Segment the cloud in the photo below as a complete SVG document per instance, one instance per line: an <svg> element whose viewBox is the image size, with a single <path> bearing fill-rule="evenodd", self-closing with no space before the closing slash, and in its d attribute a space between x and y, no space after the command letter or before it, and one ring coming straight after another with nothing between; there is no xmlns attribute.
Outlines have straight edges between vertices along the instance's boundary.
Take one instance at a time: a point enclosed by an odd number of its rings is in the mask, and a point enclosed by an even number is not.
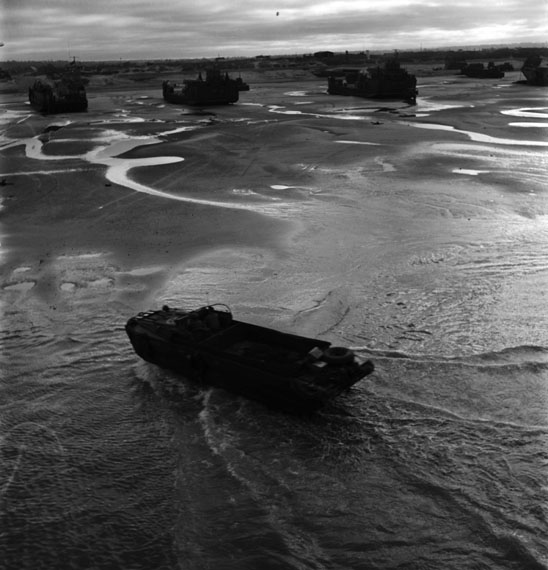
<svg viewBox="0 0 548 570"><path fill-rule="evenodd" d="M82 60L101 59L137 59L229 56L283 53L308 53L322 49L345 50L405 49L479 43L545 42L548 37L548 16L546 0L539 6L538 0L484 0L480 3L467 0L455 0L451 3L432 0L410 2L403 0L340 0L311 2L307 0L279 0L274 4L265 0L242 0L235 2L208 0L193 3L186 0L92 0L1 0L3 56L16 59L67 59L67 49Z"/></svg>

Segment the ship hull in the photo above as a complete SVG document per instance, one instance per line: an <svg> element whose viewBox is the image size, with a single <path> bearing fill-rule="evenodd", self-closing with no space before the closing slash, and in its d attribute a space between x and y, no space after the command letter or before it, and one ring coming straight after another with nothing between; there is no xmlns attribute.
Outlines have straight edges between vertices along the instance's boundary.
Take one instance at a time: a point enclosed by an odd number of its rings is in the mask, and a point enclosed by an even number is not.
<svg viewBox="0 0 548 570"><path fill-rule="evenodd" d="M527 84L537 86L548 86L548 67L525 67L521 70L526 79Z"/></svg>
<svg viewBox="0 0 548 570"><path fill-rule="evenodd" d="M239 94L240 90L236 81L230 79L222 82L212 82L196 80L185 81L180 88L169 82L164 82L163 87L163 97L165 101L174 104L196 106L204 106L225 105L236 103L239 99Z"/></svg>
<svg viewBox="0 0 548 570"><path fill-rule="evenodd" d="M47 93L36 91L31 88L29 91L29 101L32 107L37 111L44 114L52 114L72 112L83 112L87 110L88 106L87 97L59 98L51 93L45 92Z"/></svg>
<svg viewBox="0 0 548 570"><path fill-rule="evenodd" d="M365 81L358 85L351 85L345 84L343 80L334 78L328 83L328 93L334 95L354 96L357 97L379 99L394 99L415 100L418 93L414 82L404 83L391 83L373 79Z"/></svg>
<svg viewBox="0 0 548 570"><path fill-rule="evenodd" d="M366 71L350 68L342 70L342 75L334 71L328 78L328 94L339 95L378 99L401 99L415 102L418 93L416 77L408 73L405 69L401 68L397 59L385 63L383 67L377 66Z"/></svg>

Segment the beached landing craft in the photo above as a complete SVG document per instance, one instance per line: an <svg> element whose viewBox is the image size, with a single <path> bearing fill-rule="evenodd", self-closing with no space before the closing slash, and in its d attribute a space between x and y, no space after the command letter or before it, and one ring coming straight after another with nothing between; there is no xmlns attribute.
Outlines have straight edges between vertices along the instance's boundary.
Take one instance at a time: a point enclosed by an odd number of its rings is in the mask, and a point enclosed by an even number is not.
<svg viewBox="0 0 548 570"><path fill-rule="evenodd" d="M521 71L526 78L527 85L548 86L548 64L542 61L541 57L537 55L527 58L522 67Z"/></svg>
<svg viewBox="0 0 548 570"><path fill-rule="evenodd" d="M462 67L461 73L468 77L473 78L487 79L492 78L498 79L503 78L505 74L501 67L494 64L494 62L489 62L486 68L483 63L477 63L467 64Z"/></svg>
<svg viewBox="0 0 548 570"><path fill-rule="evenodd" d="M207 69L205 81L200 73L197 79L189 80L184 80L180 87L176 84L169 81L164 81L162 85L163 97L167 102L178 104L185 104L193 106L221 105L234 103L238 101L242 83L230 78L227 73L223 74L217 68Z"/></svg>
<svg viewBox="0 0 548 570"><path fill-rule="evenodd" d="M277 408L299 411L312 411L322 406L372 372L374 367L370 360L360 361L350 349L334 347L328 342L286 333L236 320L227 305L213 305L190 311L165 306L160 310L144 312L129 319L126 325L126 331L136 353L145 360L161 367L174 370L197 382L222 388Z"/></svg>
<svg viewBox="0 0 548 570"><path fill-rule="evenodd" d="M332 74L328 77L328 94L354 96L366 98L401 99L415 101L418 93L416 78L401 67L398 59L391 59L382 66L371 67L366 70L358 69L346 69L342 78Z"/></svg>
<svg viewBox="0 0 548 570"><path fill-rule="evenodd" d="M73 61L62 74L54 78L36 79L34 83L29 89L29 101L33 108L42 113L49 114L72 112L82 112L87 110L88 104L85 87L78 68Z"/></svg>
<svg viewBox="0 0 548 570"><path fill-rule="evenodd" d="M249 91L250 89L250 87L248 83L244 82L242 78L241 77L237 77L235 81L236 81L238 88L239 91Z"/></svg>

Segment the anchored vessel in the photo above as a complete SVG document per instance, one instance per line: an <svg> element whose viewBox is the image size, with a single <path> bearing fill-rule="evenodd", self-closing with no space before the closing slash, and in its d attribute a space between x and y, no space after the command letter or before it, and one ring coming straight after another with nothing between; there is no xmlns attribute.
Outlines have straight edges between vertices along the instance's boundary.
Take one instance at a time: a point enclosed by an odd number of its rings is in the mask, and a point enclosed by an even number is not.
<svg viewBox="0 0 548 570"><path fill-rule="evenodd" d="M42 113L49 114L86 111L88 107L88 102L85 87L78 68L73 62L68 67L59 77L55 78L36 79L34 83L29 89L29 101L33 108Z"/></svg>
<svg viewBox="0 0 548 570"><path fill-rule="evenodd" d="M416 77L400 66L399 60L391 59L382 66L371 67L366 70L355 68L346 69L342 78L332 73L328 78L328 94L347 95L368 98L401 99L415 101L418 93Z"/></svg>
<svg viewBox="0 0 548 570"><path fill-rule="evenodd" d="M220 105L234 103L238 101L239 97L239 92L245 84L241 81L230 78L227 73L223 74L217 68L207 69L205 81L200 73L197 79L189 80L184 80L181 86L169 81L164 81L162 85L163 97L167 102L178 104L185 104L193 106Z"/></svg>
<svg viewBox="0 0 548 570"><path fill-rule="evenodd" d="M360 360L351 350L341 347L334 347L328 342L286 333L234 319L230 310L226 305L217 304L190 311L165 306L161 309L140 313L127 321L126 330L135 352L146 361L176 371L197 382L219 387L274 407L297 411L312 411L325 404L372 372L375 366L368 360Z"/></svg>
<svg viewBox="0 0 548 570"><path fill-rule="evenodd" d="M526 59L521 69L521 71L526 78L527 83L531 85L542 86L548 86L548 65L542 61L542 57L535 55Z"/></svg>

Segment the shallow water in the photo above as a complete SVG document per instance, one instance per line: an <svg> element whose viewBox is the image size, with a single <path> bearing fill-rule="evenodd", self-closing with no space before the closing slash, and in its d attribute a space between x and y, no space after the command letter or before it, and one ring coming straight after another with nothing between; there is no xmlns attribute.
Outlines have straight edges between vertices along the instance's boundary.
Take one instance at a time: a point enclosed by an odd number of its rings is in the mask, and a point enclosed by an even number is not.
<svg viewBox="0 0 548 570"><path fill-rule="evenodd" d="M548 226L546 143L542 130L512 126L509 115L536 123L545 111L536 90L508 83L432 80L421 90L417 108L325 95L323 83L253 86L239 105L215 109L214 121L162 103L157 92L90 97L89 113L47 119L30 114L23 99L2 104L2 193L2 273L0 461L0 557L8 569L96 568L167 569L418 569L437 568L548 569L548 355L546 302ZM122 327L129 315L165 303L188 306L226 301L240 318L346 345L375 361L376 373L314 417L290 416L217 390L204 389L140 361L131 350Z"/></svg>

